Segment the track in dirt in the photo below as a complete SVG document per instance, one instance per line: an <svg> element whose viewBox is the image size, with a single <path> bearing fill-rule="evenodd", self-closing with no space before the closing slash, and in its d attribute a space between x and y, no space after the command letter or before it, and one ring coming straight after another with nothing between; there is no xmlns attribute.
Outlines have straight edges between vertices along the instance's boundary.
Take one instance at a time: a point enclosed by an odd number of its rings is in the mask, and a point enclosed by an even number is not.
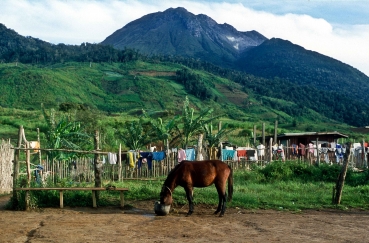
<svg viewBox="0 0 369 243"><path fill-rule="evenodd" d="M27 212L23 211L13 211L0 209L0 242L164 242L275 242L369 242L366 235L369 229L368 223L369 217L369 211L338 211L334 210L290 212L267 210L248 210L233 208L228 208L223 218L213 215L215 208L196 204L193 216L186 217L188 205L173 208L169 216L155 216L153 212L154 201L127 201L128 204L134 206L122 210L117 207L102 207L95 209L87 207L81 208L52 208L40 209ZM4 206L9 197L0 197L0 206Z"/></svg>

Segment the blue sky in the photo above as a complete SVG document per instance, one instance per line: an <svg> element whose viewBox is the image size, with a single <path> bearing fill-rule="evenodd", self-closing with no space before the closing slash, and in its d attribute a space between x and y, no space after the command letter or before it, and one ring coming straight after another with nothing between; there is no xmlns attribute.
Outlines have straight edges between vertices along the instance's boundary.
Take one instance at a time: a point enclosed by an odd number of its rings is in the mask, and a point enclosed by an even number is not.
<svg viewBox="0 0 369 243"><path fill-rule="evenodd" d="M193 1L171 0L35 0L1 0L0 15L0 23L22 35L35 37L52 43L79 44L84 42L99 43L115 31L130 22L147 14L166 10L171 7L183 7L195 14L206 14L220 24L227 23L233 26L240 31L256 30L268 38L283 38L306 48L334 58L355 67L369 76L369 0L250 0L197 0Z"/></svg>

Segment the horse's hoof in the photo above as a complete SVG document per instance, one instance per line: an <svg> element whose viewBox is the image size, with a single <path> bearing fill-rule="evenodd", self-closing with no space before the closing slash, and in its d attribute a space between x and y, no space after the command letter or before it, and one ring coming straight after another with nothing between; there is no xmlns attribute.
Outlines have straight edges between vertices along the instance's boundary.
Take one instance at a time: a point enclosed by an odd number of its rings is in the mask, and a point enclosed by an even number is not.
<svg viewBox="0 0 369 243"><path fill-rule="evenodd" d="M215 215L219 213L219 211L215 211L214 214Z"/></svg>
<svg viewBox="0 0 369 243"><path fill-rule="evenodd" d="M224 215L225 214L220 214L219 217L223 217Z"/></svg>
<svg viewBox="0 0 369 243"><path fill-rule="evenodd" d="M190 216L193 212L188 212L186 216L186 217Z"/></svg>

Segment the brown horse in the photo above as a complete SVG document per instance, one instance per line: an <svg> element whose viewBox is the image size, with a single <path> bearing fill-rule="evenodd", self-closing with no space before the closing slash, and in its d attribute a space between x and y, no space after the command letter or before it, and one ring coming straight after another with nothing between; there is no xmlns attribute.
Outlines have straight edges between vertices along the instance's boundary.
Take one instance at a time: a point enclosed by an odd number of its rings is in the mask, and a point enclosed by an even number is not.
<svg viewBox="0 0 369 243"><path fill-rule="evenodd" d="M214 214L220 213L219 217L224 215L226 207L226 185L228 180L228 200L231 201L233 193L233 173L231 168L225 163L219 160L208 160L204 161L183 161L176 166L168 175L163 185L160 195L160 203L166 205L172 205L172 193L177 186L182 186L185 190L187 199L189 203L189 209L187 216L191 215L194 209L193 200L193 187L207 187L214 184L217 190L219 199L218 207Z"/></svg>

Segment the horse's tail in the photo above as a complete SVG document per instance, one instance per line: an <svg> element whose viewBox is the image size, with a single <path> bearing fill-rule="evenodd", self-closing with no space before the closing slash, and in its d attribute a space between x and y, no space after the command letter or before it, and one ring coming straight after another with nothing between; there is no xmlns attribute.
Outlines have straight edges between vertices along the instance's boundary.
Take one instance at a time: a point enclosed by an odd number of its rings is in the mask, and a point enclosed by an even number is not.
<svg viewBox="0 0 369 243"><path fill-rule="evenodd" d="M230 173L228 179L228 202L231 202L233 194L233 171L231 167L229 166L228 166L230 170Z"/></svg>

